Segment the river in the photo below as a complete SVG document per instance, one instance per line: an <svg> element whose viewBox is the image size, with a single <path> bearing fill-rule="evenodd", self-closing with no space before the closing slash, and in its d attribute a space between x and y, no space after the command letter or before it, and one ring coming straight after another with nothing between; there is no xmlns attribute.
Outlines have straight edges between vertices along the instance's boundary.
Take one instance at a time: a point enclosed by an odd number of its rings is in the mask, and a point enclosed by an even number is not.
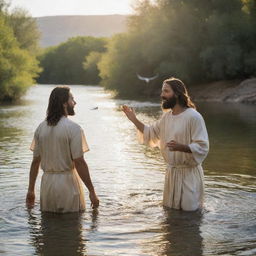
<svg viewBox="0 0 256 256"><path fill-rule="evenodd" d="M30 89L21 102L15 105L1 105L0 110L0 255L77 255L100 256L104 255L117 256L121 255L134 256L146 255L171 256L230 255L256 255L256 105L209 103L198 103L198 109L205 118L210 140L210 152L204 163L206 192L204 211L191 213L173 210L167 210L162 207L162 196L164 180L165 166L158 149L148 149L143 145L138 144L135 129L120 110L120 105L127 104L134 107L140 119L146 123L151 123L161 115L159 102L143 102L114 99L100 87L84 86L72 86L71 89L77 102L75 109L76 115L70 118L83 126L90 149L85 155L96 191L100 199L100 207L98 211L91 210L86 188L87 212L80 214L67 214L63 215L43 214L39 211L39 195L41 171L36 184L36 204L33 210L26 210L25 199L28 183L29 170L32 154L29 148L35 128L44 119L49 95L53 85L37 85Z"/></svg>

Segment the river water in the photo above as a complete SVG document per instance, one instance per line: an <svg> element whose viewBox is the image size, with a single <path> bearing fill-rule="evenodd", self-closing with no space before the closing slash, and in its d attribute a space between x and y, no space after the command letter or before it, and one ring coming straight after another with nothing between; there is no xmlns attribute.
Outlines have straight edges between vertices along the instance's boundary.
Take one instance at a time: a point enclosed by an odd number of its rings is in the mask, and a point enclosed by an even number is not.
<svg viewBox="0 0 256 256"><path fill-rule="evenodd" d="M44 119L49 95L53 85L37 85L31 89L20 103L15 105L5 105L0 107L0 255L85 255L96 256L109 255L113 256L124 255L135 256L144 255L175 256L224 255L256 255L256 109L254 105L210 103L199 103L198 108L205 119L210 139L210 152L204 164L206 190L204 211L191 213L164 209L161 204L164 179L165 165L158 150L147 148L137 143L136 132L132 124L128 121L120 110L120 105L127 104L135 108L140 120L148 124L157 119L161 114L159 103L120 100L114 99L100 87L80 86L73 86L72 91L77 102L76 115L71 118L84 128L90 149L85 155L97 193L101 202L99 210L93 211L87 198L87 212L80 214L67 214L63 215L43 214L39 211L39 193L41 174L39 175L36 186L36 205L30 212L25 208L25 200L29 171L32 154L29 150L35 128ZM85 188L86 199L88 194Z"/></svg>

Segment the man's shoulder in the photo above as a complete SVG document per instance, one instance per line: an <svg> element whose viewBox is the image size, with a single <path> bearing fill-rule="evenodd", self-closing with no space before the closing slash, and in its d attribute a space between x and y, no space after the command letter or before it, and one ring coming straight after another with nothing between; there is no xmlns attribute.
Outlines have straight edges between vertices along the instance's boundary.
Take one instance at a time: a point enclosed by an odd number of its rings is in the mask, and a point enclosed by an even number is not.
<svg viewBox="0 0 256 256"><path fill-rule="evenodd" d="M172 110L163 110L162 114L160 119L166 119L164 118L170 117L171 111Z"/></svg>
<svg viewBox="0 0 256 256"><path fill-rule="evenodd" d="M64 118L64 120L63 120L66 126L71 129L80 130L81 128L81 126L72 120L71 120L68 118Z"/></svg>
<svg viewBox="0 0 256 256"><path fill-rule="evenodd" d="M44 126L48 125L47 124L47 122L48 121L44 120L40 122L36 129L36 131L43 127Z"/></svg>
<svg viewBox="0 0 256 256"><path fill-rule="evenodd" d="M194 108L190 108L186 111L188 111L188 115L187 115L190 120L202 120L203 118L201 114L195 109Z"/></svg>

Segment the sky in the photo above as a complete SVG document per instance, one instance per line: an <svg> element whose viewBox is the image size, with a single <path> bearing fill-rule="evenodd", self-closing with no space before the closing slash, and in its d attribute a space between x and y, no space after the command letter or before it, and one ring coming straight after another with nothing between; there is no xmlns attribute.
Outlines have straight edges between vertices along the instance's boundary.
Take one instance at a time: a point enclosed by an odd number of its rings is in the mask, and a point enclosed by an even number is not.
<svg viewBox="0 0 256 256"><path fill-rule="evenodd" d="M63 15L92 15L115 14L128 14L132 13L132 8L131 6L134 2L134 0L10 0L7 2L11 2L11 7L21 7L29 11L30 14L34 17L48 16Z"/></svg>

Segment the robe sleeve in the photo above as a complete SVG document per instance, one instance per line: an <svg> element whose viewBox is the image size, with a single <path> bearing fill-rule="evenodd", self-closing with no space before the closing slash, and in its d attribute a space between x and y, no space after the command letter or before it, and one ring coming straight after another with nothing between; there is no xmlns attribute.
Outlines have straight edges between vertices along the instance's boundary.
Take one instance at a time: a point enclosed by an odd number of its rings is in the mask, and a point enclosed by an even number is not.
<svg viewBox="0 0 256 256"><path fill-rule="evenodd" d="M39 147L39 129L38 127L34 133L34 135L30 148L30 150L33 151L33 157L37 157L40 156Z"/></svg>
<svg viewBox="0 0 256 256"><path fill-rule="evenodd" d="M83 153L89 151L89 148L86 139L83 129L79 126L75 128L72 128L70 142L70 148L72 159L76 159L83 156Z"/></svg>
<svg viewBox="0 0 256 256"><path fill-rule="evenodd" d="M161 120L163 119L159 119L158 121L149 126L146 125L145 124L143 133L138 130L137 131L138 139L139 143L144 144L151 147L160 147L160 132Z"/></svg>
<svg viewBox="0 0 256 256"><path fill-rule="evenodd" d="M209 151L209 144L208 135L204 120L203 120L202 116L197 116L196 118L195 116L191 122L191 142L189 145L189 147L192 153L194 159L199 165L203 162L207 155Z"/></svg>

